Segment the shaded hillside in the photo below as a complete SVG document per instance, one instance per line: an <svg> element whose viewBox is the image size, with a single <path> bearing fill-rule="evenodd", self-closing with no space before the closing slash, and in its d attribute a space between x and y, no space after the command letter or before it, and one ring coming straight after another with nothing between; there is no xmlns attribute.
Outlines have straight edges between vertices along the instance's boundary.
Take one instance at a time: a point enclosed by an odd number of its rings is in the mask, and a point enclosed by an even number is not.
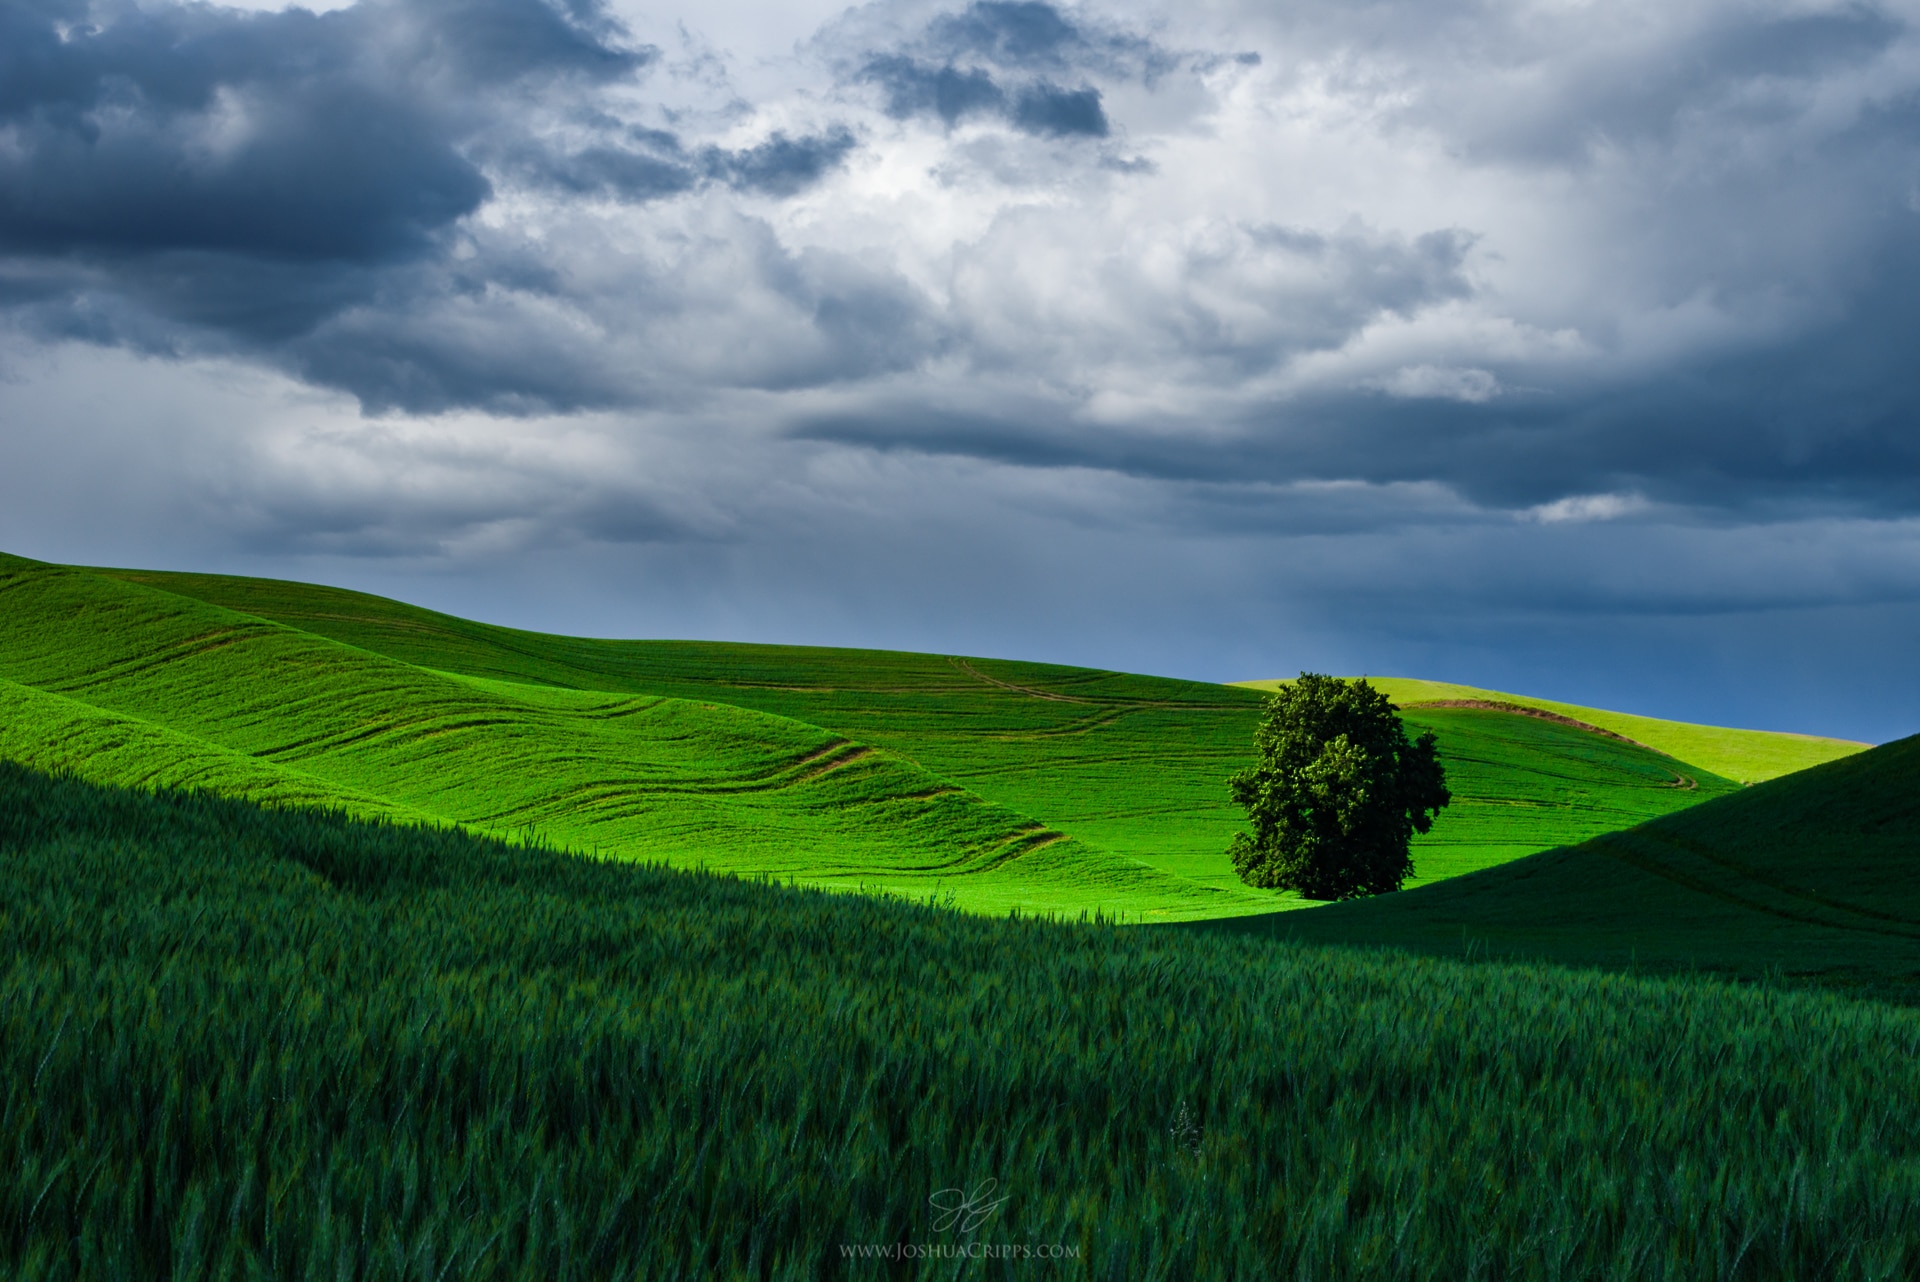
<svg viewBox="0 0 1920 1282"><path fill-rule="evenodd" d="M1244 929L1318 943L1381 945L1456 956L1466 952L1620 968L1718 971L1749 977L1770 975L1920 997L1920 735L1738 792L1639 827L1400 894L1244 921Z"/></svg>

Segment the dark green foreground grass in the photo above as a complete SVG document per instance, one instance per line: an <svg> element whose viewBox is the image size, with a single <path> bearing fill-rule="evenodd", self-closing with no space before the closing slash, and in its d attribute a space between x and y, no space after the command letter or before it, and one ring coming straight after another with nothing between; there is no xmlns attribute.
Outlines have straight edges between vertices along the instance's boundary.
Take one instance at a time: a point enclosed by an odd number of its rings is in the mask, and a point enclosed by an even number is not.
<svg viewBox="0 0 1920 1282"><path fill-rule="evenodd" d="M8 1277L581 1278L1084 1276L1107 1278L1900 1278L1920 1273L1920 1014L1816 994L1322 951L1250 938L972 917L933 908L560 856L449 831L387 827L188 795L110 790L0 765L0 1268ZM849 1261L842 1247L899 1243L953 1250L1056 1245L1068 1259ZM972 1230L939 1226L931 1195L995 1179L1005 1202Z"/></svg>

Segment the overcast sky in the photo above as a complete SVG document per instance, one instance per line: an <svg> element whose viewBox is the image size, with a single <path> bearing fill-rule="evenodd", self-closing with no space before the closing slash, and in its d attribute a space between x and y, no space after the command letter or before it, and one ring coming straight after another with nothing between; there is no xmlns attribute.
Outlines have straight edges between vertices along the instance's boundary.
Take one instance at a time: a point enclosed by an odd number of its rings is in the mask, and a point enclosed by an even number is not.
<svg viewBox="0 0 1920 1282"><path fill-rule="evenodd" d="M540 630L882 646L1062 661L1223 680L1316 670L1430 676L1666 716L1886 740L1920 728L1920 6L1699 0L1202 0L1198 3L613 3L565 0L381 0L303 8L0 0L0 548L38 558L314 578Z"/></svg>

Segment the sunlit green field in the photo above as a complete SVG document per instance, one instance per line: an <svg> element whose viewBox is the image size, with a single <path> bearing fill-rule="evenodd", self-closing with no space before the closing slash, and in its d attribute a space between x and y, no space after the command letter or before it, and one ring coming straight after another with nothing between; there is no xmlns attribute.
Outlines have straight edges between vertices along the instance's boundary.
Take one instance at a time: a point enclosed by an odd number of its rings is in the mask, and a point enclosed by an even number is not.
<svg viewBox="0 0 1920 1282"><path fill-rule="evenodd" d="M954 656L698 642L590 640L511 631L339 589L252 579L63 568L10 558L0 561L0 756L118 784L191 786L288 805L336 805L358 815L442 823L611 855L943 900L980 912L1105 913L1139 921L1226 917L1304 904L1240 885L1224 853L1239 820L1224 780L1247 763L1263 696L1250 690L1095 670ZM1418 885L1669 814L1734 787L1710 772L1616 738L1511 713L1413 706L1409 728L1435 730L1456 800L1414 850Z"/></svg>
<svg viewBox="0 0 1920 1282"><path fill-rule="evenodd" d="M1920 1013L1826 995L1302 947L1264 937L980 917L879 898L815 893L487 842L454 830L380 827L206 797L114 791L0 764L0 1270L8 1279L227 1278L503 1279L1088 1277L1176 1282L1258 1278L1906 1279L1920 1273ZM970 1225L942 1217L972 1191L984 1213ZM1910 844L1920 832L1911 815L1888 830ZM1413 904L1447 885L1385 898Z"/></svg>
<svg viewBox="0 0 1920 1282"><path fill-rule="evenodd" d="M557 637L489 626L343 590L264 580L114 571L127 578L284 623L426 668L572 688L645 693L719 701L820 725L848 739L897 752L947 780L1096 846L1231 894L1240 893L1223 852L1241 817L1229 801L1224 780L1247 762L1263 696L1222 686L1050 665L913 653L675 641L607 641Z"/></svg>
<svg viewBox="0 0 1920 1282"><path fill-rule="evenodd" d="M1606 730L1739 783L1755 783L1857 753L1868 745L1852 741L1825 737L1699 725L1611 711L1444 682L1401 678L1369 677L1370 682L1403 708L1429 711L1421 706L1447 702L1489 702L1548 712ZM1235 683L1244 688L1267 691L1282 683L1278 679Z"/></svg>
<svg viewBox="0 0 1920 1282"><path fill-rule="evenodd" d="M503 834L532 834L569 848L898 893L953 893L981 911L1105 911L1204 916L1254 902L1251 895L1205 889L1097 848L971 793L909 760L806 723L728 704L450 676L169 593L86 574L16 563L0 576L0 676L7 715L0 727L0 754L38 766L70 769L104 782L187 785L288 803L341 805L355 813L425 819Z"/></svg>

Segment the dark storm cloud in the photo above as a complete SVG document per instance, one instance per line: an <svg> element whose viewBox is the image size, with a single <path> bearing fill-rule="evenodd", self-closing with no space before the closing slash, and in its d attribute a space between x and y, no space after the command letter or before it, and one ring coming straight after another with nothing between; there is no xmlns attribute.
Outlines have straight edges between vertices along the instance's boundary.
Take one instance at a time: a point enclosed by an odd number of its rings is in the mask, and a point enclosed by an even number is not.
<svg viewBox="0 0 1920 1282"><path fill-rule="evenodd" d="M1060 66L1073 54L1086 49L1089 43L1082 31L1051 4L1035 2L1009 3L987 0L969 5L962 13L939 16L928 28L928 42L955 55L972 55L1003 66Z"/></svg>
<svg viewBox="0 0 1920 1282"><path fill-rule="evenodd" d="M949 127L968 117L986 116L1003 118L1020 131L1038 135L1106 137L1110 129L1098 90L1088 87L1067 90L1042 79L1005 91L986 70L920 62L896 53L870 59L862 76L881 87L886 93L886 111L897 119L921 114L937 116Z"/></svg>
<svg viewBox="0 0 1920 1282"><path fill-rule="evenodd" d="M694 189L702 179L701 167L687 154L678 137L664 131L634 130L626 138L566 153L524 144L517 153L503 158L516 175L534 184L577 195L610 196L626 201L641 202L669 197Z"/></svg>
<svg viewBox="0 0 1920 1282"><path fill-rule="evenodd" d="M1112 131L1101 91L1088 77L1149 82L1180 64L1179 58L1142 37L1089 26L1048 3L973 3L960 12L937 16L914 38L899 47L867 52L856 77L882 88L886 111L894 117L935 116L949 126L969 117L1000 118L1020 131L1039 136L1104 138Z"/></svg>
<svg viewBox="0 0 1920 1282"><path fill-rule="evenodd" d="M735 150L711 145L690 150L680 137L664 130L621 129L612 140L570 153L523 143L500 158L504 166L521 179L570 194L608 197L637 203L679 195L711 182L775 196L790 196L808 188L842 163L858 144L853 132L843 126L795 138L777 130L762 144Z"/></svg>
<svg viewBox="0 0 1920 1282"><path fill-rule="evenodd" d="M713 185L779 198L803 191L845 160L857 141L844 125L806 134L776 131L755 145L728 148L618 121L598 109L598 94L634 82L660 55L630 42L604 9L589 0L369 0L336 12L247 13L198 5L108 6L72 0L0 4L0 302L36 333L169 355L220 350L256 354L385 409L486 405L509 412L606 404L634 394L599 352L576 352L540 333L432 333L452 300L499 296L569 305L567 275L547 256L495 240L482 253L458 229L502 189L645 204Z"/></svg>
<svg viewBox="0 0 1920 1282"><path fill-rule="evenodd" d="M1302 482L1357 482L1372 486L1436 483L1487 511L1520 511L1581 494L1627 494L1701 520L1789 520L1841 516L1896 520L1920 514L1920 390L1907 337L1920 326L1920 273L1900 280L1900 297L1867 321L1844 323L1788 346L1709 360L1640 384L1577 395L1513 393L1485 404L1343 392L1296 397L1217 428L1204 445L1185 432L1105 428L1073 420L1055 403L1014 404L995 412L929 413L902 406L808 420L794 429L795 436L883 450L971 458L1034 468L1087 468L1176 485L1284 485ZM1192 518L1231 531L1248 525L1248 504L1272 503L1269 528L1294 529L1319 519L1296 495L1265 496L1220 499ZM1373 523L1384 529L1405 517L1398 506L1366 493L1352 496L1343 513L1373 508Z"/></svg>
<svg viewBox="0 0 1920 1282"><path fill-rule="evenodd" d="M701 155L707 171L739 188L780 196L793 195L820 180L826 173L838 166L857 145L851 130L841 127L819 135L791 138L777 131L764 143L743 150L708 149Z"/></svg>
<svg viewBox="0 0 1920 1282"><path fill-rule="evenodd" d="M563 84L604 84L636 73L654 54L610 46L606 21L585 7L565 13L534 0L391 0L320 15L301 10L256 15L198 6L94 9L84 4L9 5L0 19L0 274L40 282L27 319L43 332L166 352L194 347L196 330L267 351L305 335L330 315L395 293L393 273L441 253L443 232L486 200L494 187L468 153L510 102Z"/></svg>
<svg viewBox="0 0 1920 1282"><path fill-rule="evenodd" d="M1400 122L1442 133L1461 156L1501 156L1520 175L1603 158L1611 177L1594 195L1618 203L1610 240L1564 246L1577 270L1604 253L1619 268L1587 276L1593 297L1538 323L1581 335L1583 356L1538 362L1516 352L1453 344L1453 365L1297 390L1212 413L1203 432L1175 412L1117 429L1083 415L1075 397L927 413L901 403L813 417L793 428L800 437L1027 466L1090 468L1176 483L1362 481L1376 486L1434 481L1494 511L1525 511L1576 496L1615 495L1705 521L1843 516L1898 519L1920 512L1920 389L1910 337L1920 329L1920 109L1900 57L1912 55L1905 23L1870 5L1779 18L1731 7L1675 10L1670 29L1574 50L1544 48L1545 35L1448 10L1388 6L1445 53L1379 101ZM1230 379L1273 369L1301 353L1340 347L1385 314L1409 319L1475 296L1472 235L1436 232L1428 270L1412 255L1353 256L1321 233L1280 231L1297 257L1338 264L1335 288L1246 296L1272 323L1238 331L1200 310L1139 299L1136 333L1179 327L1181 353L1214 361ZM1611 365L1633 316L1694 307L1743 333L1707 342L1680 337L1671 350ZM1008 65L1074 59L1067 26L1047 24L1024 46L979 34L949 41L955 58L984 49ZM893 111L938 114L930 68L957 73L925 62L896 64ZM1186 279L1248 277L1255 256L1189 257Z"/></svg>
<svg viewBox="0 0 1920 1282"><path fill-rule="evenodd" d="M467 99L563 77L603 80L632 73L650 56L609 47L569 18L534 0L413 0L316 15L303 10L251 15L200 7L114 10L106 26L81 4L9 5L0 18L0 120L8 145L0 151L0 252L128 254L197 249L307 259L372 259L421 251L437 229L477 208L491 187L460 148L476 124Z"/></svg>
<svg viewBox="0 0 1920 1282"><path fill-rule="evenodd" d="M1379 486L1435 482L1492 512L1528 509L1573 495L1629 494L1707 522L1848 516L1895 520L1920 513L1920 379L1914 372L1911 335L1920 331L1920 245L1877 255L1883 276L1853 297L1847 315L1772 343L1695 360L1627 384L1562 390L1521 388L1482 403L1347 390L1306 393L1217 425L1203 444L1186 430L1110 429L1075 420L1056 402L1020 399L989 411L926 413L901 405L808 420L795 435L882 450L973 458L1036 468L1089 468L1178 485L1284 484L1305 481L1354 481ZM1405 272L1376 274L1377 306L1412 310L1448 288L1445 275L1420 286ZM1214 508L1222 529L1240 528L1247 520L1243 502L1222 502ZM1271 520L1289 529L1297 522L1299 498L1281 497ZM1364 323L1369 314L1358 308L1343 317L1348 326ZM1399 518L1383 507L1382 524Z"/></svg>
<svg viewBox="0 0 1920 1282"><path fill-rule="evenodd" d="M1007 106L1006 94L985 70L923 63L898 53L872 57L863 71L863 77L885 90L887 113L899 119L921 114L936 115L950 126L970 115L1004 114Z"/></svg>
<svg viewBox="0 0 1920 1282"><path fill-rule="evenodd" d="M1203 439L1184 420L1137 430L1104 429L1082 421L1059 402L1028 394L961 410L877 401L859 412L807 416L790 429L795 437L882 449L971 457L1029 467L1086 467L1172 481L1418 480L1434 474L1457 478L1446 458L1453 432L1480 422L1465 406L1427 401L1408 405L1372 391L1295 396L1268 422L1258 407L1238 423L1220 423ZM1251 335L1236 335L1196 307L1158 305L1150 298L1131 299L1139 329L1232 382L1259 375L1302 355L1338 349L1370 325L1473 295L1465 264L1473 238L1457 231L1434 231L1409 239L1354 226L1330 233L1261 224L1191 252L1179 275L1205 291L1245 289L1245 305L1266 312L1265 323ZM1269 275L1281 283L1268 290L1245 282Z"/></svg>
<svg viewBox="0 0 1920 1282"><path fill-rule="evenodd" d="M373 0L327 15L19 0L0 10L0 302L42 334L165 354L236 353L356 396L368 411L523 413L691 405L710 395L830 388L847 395L763 411L793 438L1190 484L1435 483L1498 511L1605 493L1712 510L1920 512L1920 389L1907 348L1920 320L1914 93L1897 78L1812 127L1793 113L1897 47L1905 26L1871 6L1781 17L1680 5L1667 28L1584 42L1477 6L1312 6L1268 55L1181 55L1084 7L983 2L829 27L811 71L896 119L1002 122L1015 137L946 139L918 207L866 192L794 234L765 209L846 167L863 134L812 115L818 84L768 113L769 133L723 133L753 108L619 116L613 99L661 60L586 0ZM1591 224L1509 223L1506 243L1464 222L1509 200L1561 199L1533 181L1602 156L1615 168L1590 190ZM1773 309L1777 322L1609 366L1637 317L1692 307L1725 320ZM1277 117L1306 134L1328 100L1354 148L1374 148L1349 178L1302 168L1271 184ZM1546 305L1487 289L1490 266L1526 239L1554 241L1535 269L1572 281ZM1234 180L1197 201L1158 178L1210 146ZM1480 200L1430 214L1423 191L1377 173L1419 173L1435 202L1486 178L1489 154L1510 166ZM1385 330L1409 347L1351 372L1291 377L1318 357L1329 367ZM920 246L916 211L952 207L969 230ZM1141 410L1118 429L1088 405L1121 383ZM1150 133L1149 158L1121 159L1097 139ZM1517 348L1551 330L1581 355L1537 358ZM1287 222L1291 189L1336 191L1301 206L1318 225ZM1336 69L1306 98L1285 102L1303 68ZM1207 87L1261 69L1236 107ZM489 226L488 201L515 211Z"/></svg>
<svg viewBox="0 0 1920 1282"><path fill-rule="evenodd" d="M1036 0L1015 3L981 0L956 13L941 15L928 24L920 44L924 50L947 61L966 61L1040 75L1071 71L1109 74L1121 77L1147 78L1172 69L1180 59L1143 36L1097 24L1082 15L1070 16L1056 6Z"/></svg>
<svg viewBox="0 0 1920 1282"><path fill-rule="evenodd" d="M1109 123L1101 105L1099 91L1089 88L1066 90L1045 81L1024 88L1015 98L1010 118L1017 128L1030 133L1051 136L1073 136L1105 137L1109 132Z"/></svg>

